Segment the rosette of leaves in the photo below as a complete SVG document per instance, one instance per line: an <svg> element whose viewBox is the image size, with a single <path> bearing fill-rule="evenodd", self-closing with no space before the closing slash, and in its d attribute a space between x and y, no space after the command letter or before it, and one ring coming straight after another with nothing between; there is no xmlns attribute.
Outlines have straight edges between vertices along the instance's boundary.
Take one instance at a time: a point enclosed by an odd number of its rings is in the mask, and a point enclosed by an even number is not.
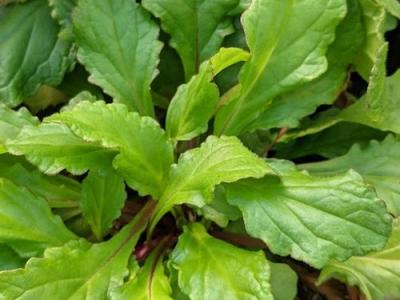
<svg viewBox="0 0 400 300"><path fill-rule="evenodd" d="M189 299L193 300L292 299L396 299L400 297L399 249L400 183L400 89L396 36L400 4L395 0L81 0L28 0L3 2L0 8L0 299L97 299Z"/></svg>

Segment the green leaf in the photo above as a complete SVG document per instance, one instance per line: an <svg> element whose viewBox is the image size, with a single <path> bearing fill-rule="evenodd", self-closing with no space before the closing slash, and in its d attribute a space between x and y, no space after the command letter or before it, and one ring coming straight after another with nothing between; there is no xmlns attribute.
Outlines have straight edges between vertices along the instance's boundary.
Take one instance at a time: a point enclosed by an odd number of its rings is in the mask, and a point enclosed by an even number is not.
<svg viewBox="0 0 400 300"><path fill-rule="evenodd" d="M318 282L321 283L330 278L333 277L345 282L350 285L357 285L365 295L367 300L374 300L397 299L400 297L400 223L398 218L393 225L393 231L389 240L385 248L381 251L377 252L361 257L352 257L348 260L344 262L333 261L324 267L319 278Z"/></svg>
<svg viewBox="0 0 400 300"><path fill-rule="evenodd" d="M219 98L219 93L217 85L211 82L217 74L226 68L238 62L247 60L248 56L247 52L238 48L221 48L220 51L209 60L203 63L200 68L199 74L195 75L188 83L180 86L177 91L168 108L166 123L166 127L168 135L173 141L184 140L189 140L207 131L208 122L215 112Z"/></svg>
<svg viewBox="0 0 400 300"><path fill-rule="evenodd" d="M384 6L387 11L392 15L399 19L400 19L400 4L398 0L379 0Z"/></svg>
<svg viewBox="0 0 400 300"><path fill-rule="evenodd" d="M198 72L201 62L207 60L217 52L225 36L233 32L233 28L230 20L228 16L229 12L237 6L239 0L144 0L142 2L144 7L161 20L162 29L171 35L170 45L176 49L182 61L185 72L185 77L187 81Z"/></svg>
<svg viewBox="0 0 400 300"><path fill-rule="evenodd" d="M241 249L220 240L218 240L208 235L203 226L198 222L185 229L185 233L180 236L179 241L170 258L172 267L178 271L178 281L180 289L191 298L198 300L205 299L209 300L226 299L238 300L245 299L257 299L262 300L273 299L269 282L270 276L270 268L263 252L255 252Z"/></svg>
<svg viewBox="0 0 400 300"><path fill-rule="evenodd" d="M32 116L27 109L23 108L17 111L10 109L6 107L0 107L0 153L6 152L5 145L6 139L13 138L18 135L22 128L26 125L37 125L39 122L37 118Z"/></svg>
<svg viewBox="0 0 400 300"><path fill-rule="evenodd" d="M349 169L352 169L360 173L367 182L375 187L379 198L385 201L389 212L398 217L400 216L400 140L390 135L382 142L372 141L366 146L362 148L356 143L346 155L321 162L300 165L300 168L306 169L313 174L324 176L334 174L342 173Z"/></svg>
<svg viewBox="0 0 400 300"><path fill-rule="evenodd" d="M294 140L293 142L278 144L276 148L277 152L277 157L281 158L290 159L302 157L309 155L316 154L328 158L332 158L346 154L354 144L358 144L362 147L367 146L371 139L383 140L387 134L387 133L359 124L346 122L341 122L325 130L318 133Z"/></svg>
<svg viewBox="0 0 400 300"><path fill-rule="evenodd" d="M160 218L174 206L185 203L201 207L208 203L212 200L215 186L224 182L233 182L243 178L252 177L259 178L272 171L265 161L244 147L236 137L220 137L210 136L199 148L193 149L186 152L180 157L178 163L172 166L171 169L168 182L157 207L156 211L152 220L152 226L153 228Z"/></svg>
<svg viewBox="0 0 400 300"><path fill-rule="evenodd" d="M24 161L8 154L0 155L0 177L4 178L12 182L16 185L24 187L37 196L44 198L48 203L51 208L76 208L78 205L78 201L80 198L80 184L73 179L62 175L50 176L45 175L31 165Z"/></svg>
<svg viewBox="0 0 400 300"><path fill-rule="evenodd" d="M168 278L164 272L164 267L162 261L162 254L165 241L160 244L146 260L145 264L131 279L113 293L111 299L114 300L128 300L132 299L139 300L173 300L170 296L172 292Z"/></svg>
<svg viewBox="0 0 400 300"><path fill-rule="evenodd" d="M25 263L25 260L20 257L16 252L6 245L0 244L0 254L1 252L0 259L0 271L15 269L23 267Z"/></svg>
<svg viewBox="0 0 400 300"><path fill-rule="evenodd" d="M349 64L353 61L355 56L359 53L363 40L363 27L360 8L357 0L349 0L347 15L338 26L335 33L336 39L328 49L326 56L328 64L328 70L318 78L308 83L302 85L273 99L271 104L267 108L250 127L250 130L286 127L297 127L302 118L313 113L320 105L333 103L344 89L347 85Z"/></svg>
<svg viewBox="0 0 400 300"><path fill-rule="evenodd" d="M269 262L270 267L271 271L271 283L272 293L275 300L292 300L296 298L297 292L297 276L295 272L287 265L282 263L275 263Z"/></svg>
<svg viewBox="0 0 400 300"><path fill-rule="evenodd" d="M271 103L274 98L303 83L311 81L327 70L327 61L324 55L329 45L333 40L335 27L344 16L346 11L346 0L324 0L316 2L311 1L273 0L255 0L242 17L242 21L251 55L249 61L243 66L239 80L242 89L231 99L229 103L219 110L215 123L215 133L235 135L242 133Z"/></svg>
<svg viewBox="0 0 400 300"><path fill-rule="evenodd" d="M362 10L363 22L366 33L364 44L360 52L356 57L355 64L356 69L365 80L369 79L371 71L376 63L376 58L378 57L378 53L384 42L383 28L385 23L385 11L384 7L375 0L358 0Z"/></svg>
<svg viewBox="0 0 400 300"><path fill-rule="evenodd" d="M73 27L72 20L72 13L78 2L78 0L48 0L49 4L52 8L52 15L58 22L63 29L60 33L63 39L67 39L73 41L74 37L73 38L72 25Z"/></svg>
<svg viewBox="0 0 400 300"><path fill-rule="evenodd" d="M15 155L24 155L28 161L37 166L43 172L49 174L55 174L65 169L73 174L79 175L84 173L89 169L97 169L102 167L111 165L112 160L117 153L114 149L108 149L101 146L101 144L93 142L87 142L72 133L69 128L61 124L42 124L36 127L33 126L25 127L15 139L9 139L6 146L9 152Z"/></svg>
<svg viewBox="0 0 400 300"><path fill-rule="evenodd" d="M316 268L321 268L331 259L345 260L353 255L362 255L372 251L381 249L385 244L390 232L391 217L387 214L383 204L362 180L361 176L353 171L349 171L343 175L328 177L315 177L303 172L297 171L293 165L284 161L277 161L271 165L280 176L267 176L262 179L246 179L230 185L225 185L228 203L238 206L242 211L247 232L251 235L264 241L273 253L283 256L290 255L294 258L303 261Z"/></svg>
<svg viewBox="0 0 400 300"><path fill-rule="evenodd" d="M16 4L0 8L2 16L0 24L0 60L1 64L0 81L0 101L9 106L16 106L22 102L26 97L35 93L42 84L55 85L60 83L64 75L65 71L69 68L71 61L70 53L71 47L70 43L58 38L59 27L55 21L50 17L50 9L46 0L36 0L21 4Z"/></svg>
<svg viewBox="0 0 400 300"><path fill-rule="evenodd" d="M153 208L149 206L145 209L128 225L117 235L107 242L93 245L84 240L73 241L62 247L46 249L43 258L33 258L29 260L24 269L0 273L0 288L2 299L51 299L56 295L58 299L89 299L104 300L109 299L112 290L122 284L127 271L128 260L137 241L146 224L146 219Z"/></svg>
<svg viewBox="0 0 400 300"><path fill-rule="evenodd" d="M80 203L81 210L86 220L89 224L93 232L98 240L101 240L111 227L112 226L112 222L120 216L122 208L127 197L125 190L124 180L111 169L100 171L90 171L89 174L82 183L82 193Z"/></svg>
<svg viewBox="0 0 400 300"><path fill-rule="evenodd" d="M154 119L147 117L140 117L136 112L129 112L126 106L122 104L106 104L102 101L98 101L93 103L87 102L82 102L75 106L72 110L53 115L45 120L49 122L62 122L68 125L75 134L88 141L95 142L100 142L104 147L114 149L119 149L120 153L113 161L113 165L124 178L127 182L129 186L136 190L142 195L152 195L155 199L159 199L166 183L168 173L170 166L173 162L173 147L167 140L165 133Z"/></svg>
<svg viewBox="0 0 400 300"><path fill-rule="evenodd" d="M84 0L79 2L78 6L74 14L74 34L79 47L78 58L91 74L90 80L103 88L106 93L113 97L114 101L126 104L130 109L138 112L143 115L153 116L154 114L150 90L150 85L157 73L158 57L163 44L158 40L159 29L140 5L130 0Z"/></svg>
<svg viewBox="0 0 400 300"><path fill-rule="evenodd" d="M27 257L41 254L44 249L51 246L60 246L76 237L64 226L59 217L53 215L48 205L44 199L36 196L23 187L19 187L7 180L0 178L0 243L6 244L14 249L22 256Z"/></svg>

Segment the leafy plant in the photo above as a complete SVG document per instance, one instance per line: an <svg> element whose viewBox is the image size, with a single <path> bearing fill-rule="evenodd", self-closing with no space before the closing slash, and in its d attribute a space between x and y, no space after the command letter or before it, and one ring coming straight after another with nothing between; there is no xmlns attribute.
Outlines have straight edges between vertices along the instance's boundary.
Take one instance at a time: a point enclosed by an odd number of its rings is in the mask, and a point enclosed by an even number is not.
<svg viewBox="0 0 400 300"><path fill-rule="evenodd" d="M245 299L361 299L400 299L400 74L398 61L400 4L395 0L122 0L2 0L0 12L0 299L112 299L190 299L194 300Z"/></svg>

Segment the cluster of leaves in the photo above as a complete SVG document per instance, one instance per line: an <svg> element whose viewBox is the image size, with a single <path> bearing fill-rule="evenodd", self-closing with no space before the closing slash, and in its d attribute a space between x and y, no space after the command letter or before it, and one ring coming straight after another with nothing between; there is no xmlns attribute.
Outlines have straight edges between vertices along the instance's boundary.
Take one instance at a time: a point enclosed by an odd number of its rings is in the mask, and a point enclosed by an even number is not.
<svg viewBox="0 0 400 300"><path fill-rule="evenodd" d="M25 0L5 0L0 10L0 299L157 299L230 299L287 299L364 297L369 300L400 298L400 140L400 74L393 65L389 75L387 57L394 46L385 39L385 33L395 30L400 13L400 3L394 0L141 0Z"/></svg>

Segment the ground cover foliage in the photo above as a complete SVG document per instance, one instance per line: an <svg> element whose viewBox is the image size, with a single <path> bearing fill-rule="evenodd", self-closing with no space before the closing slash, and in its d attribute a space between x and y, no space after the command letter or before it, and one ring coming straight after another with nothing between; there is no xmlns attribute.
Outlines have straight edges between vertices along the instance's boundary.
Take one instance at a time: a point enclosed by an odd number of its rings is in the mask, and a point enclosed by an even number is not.
<svg viewBox="0 0 400 300"><path fill-rule="evenodd" d="M400 299L400 31L398 23L400 4L397 0L140 0L2 0L0 8L0 300L25 299L88 299L220 300L363 299L371 300Z"/></svg>

